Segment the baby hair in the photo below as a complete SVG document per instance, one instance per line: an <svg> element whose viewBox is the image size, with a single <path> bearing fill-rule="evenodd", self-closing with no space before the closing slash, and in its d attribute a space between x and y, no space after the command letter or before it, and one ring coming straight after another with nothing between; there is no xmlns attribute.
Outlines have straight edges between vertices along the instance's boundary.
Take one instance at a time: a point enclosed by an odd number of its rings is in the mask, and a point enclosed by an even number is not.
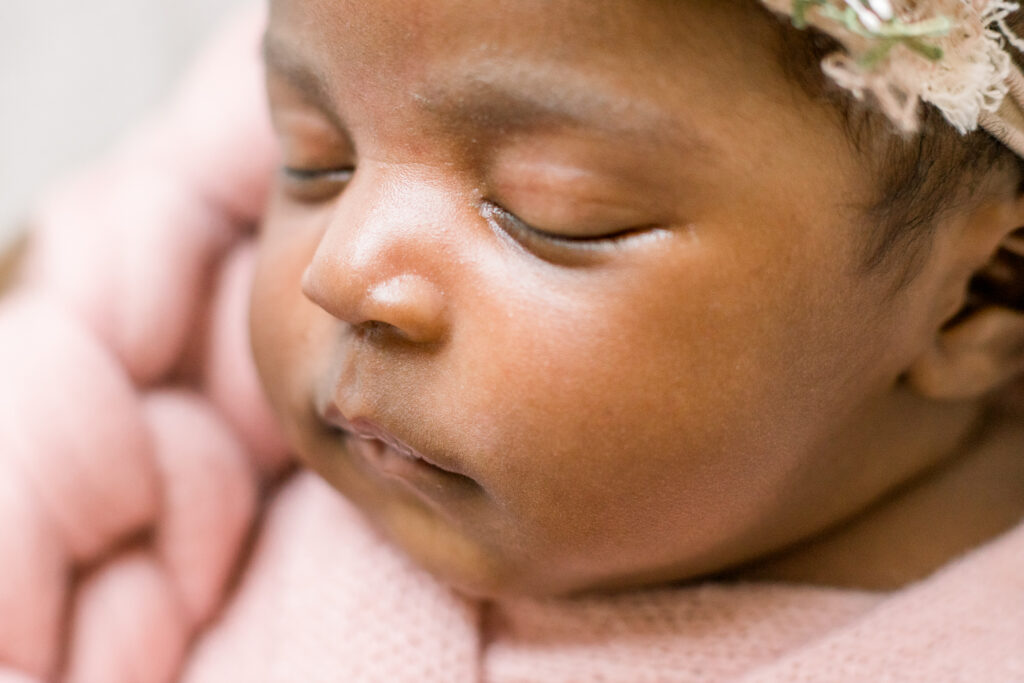
<svg viewBox="0 0 1024 683"><path fill-rule="evenodd" d="M842 49L836 39L812 27L801 30L784 20L776 22L779 30L778 57L786 72L806 96L833 109L846 136L878 184L876 199L862 208L866 231L865 268L872 271L900 261L904 266L897 271L905 282L913 273L943 215L969 204L985 181L998 174L1012 180L1024 192L1024 159L981 129L962 136L934 106L922 102L918 132L899 131L870 101L861 102L836 84L820 69L823 58ZM970 306L993 304L1024 310L1024 229L1007 242L989 268L978 275L972 285ZM1007 25L1016 34L1024 30L1024 13L1018 11L1007 17ZM1018 65L1024 64L1021 53L1011 50Z"/></svg>

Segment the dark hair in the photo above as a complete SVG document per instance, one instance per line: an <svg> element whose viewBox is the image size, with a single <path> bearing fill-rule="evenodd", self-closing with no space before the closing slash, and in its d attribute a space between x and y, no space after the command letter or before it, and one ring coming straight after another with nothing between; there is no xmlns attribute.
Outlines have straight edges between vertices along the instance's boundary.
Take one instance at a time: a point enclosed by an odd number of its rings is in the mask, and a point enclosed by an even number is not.
<svg viewBox="0 0 1024 683"><path fill-rule="evenodd" d="M870 235L865 255L865 267L874 270L895 259L902 261L901 284L914 274L941 216L968 201L981 182L992 172L1014 174L1020 192L1024 192L1024 160L982 130L961 136L931 105L922 105L920 130L912 135L902 134L869 102L860 102L825 76L821 69L822 58L842 48L836 40L815 29L797 30L786 19L780 20L779 60L787 74L812 99L830 104L851 143L880 182L877 200L862 209ZM1006 262L995 272L1000 282L992 283L986 274L979 275L974 292L1024 310L1024 254L1007 253L1000 256L1017 264L1008 271ZM1024 13L1014 13L1007 22L1013 30L1024 30Z"/></svg>

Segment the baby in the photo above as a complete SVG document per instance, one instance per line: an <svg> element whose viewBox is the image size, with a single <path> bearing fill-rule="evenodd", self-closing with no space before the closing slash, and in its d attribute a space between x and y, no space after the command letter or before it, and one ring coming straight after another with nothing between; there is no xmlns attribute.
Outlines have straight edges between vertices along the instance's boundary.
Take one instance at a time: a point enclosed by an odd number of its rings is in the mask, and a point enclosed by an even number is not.
<svg viewBox="0 0 1024 683"><path fill-rule="evenodd" d="M300 458L361 509L377 528L434 574L471 596L565 595L671 584L717 575L878 589L902 587L1018 522L1024 513L1024 423L995 406L994 396L1024 369L1024 315L971 299L973 282L1024 222L1019 159L982 132L963 137L933 114L921 134L902 137L884 116L858 109L820 74L819 60L837 46L798 31L753 1L354 2L273 0L265 45L269 100L284 160L263 225L250 318L255 355L268 396Z"/></svg>
<svg viewBox="0 0 1024 683"><path fill-rule="evenodd" d="M765 0L272 0L263 45L267 90L281 158L265 211L256 208L270 153L241 96L196 138L144 134L135 161L85 187L89 198L129 177L116 243L143 244L161 259L116 261L152 279L153 287L103 292L143 315L137 328L105 313L87 334L22 306L0 314L0 328L67 344L66 378L89 363L126 366L116 383L87 382L117 425L130 424L139 456L80 486L106 494L100 532L50 552L46 534L24 531L49 552L24 553L0 536L0 558L29 558L0 590L0 607L30 604L23 577L53 576L73 598L52 590L29 615L50 640L22 637L0 618L0 682L8 665L48 680L56 670L72 681L439 680L1018 680L1023 678L1024 426L1020 390L1024 361L1024 136L1024 81L1008 60L1023 20L1006 2ZM263 412L232 317L247 295L249 252L238 246L217 278L203 270L242 238L224 225L261 219L249 310L252 357L275 418ZM42 231L38 268L73 299L95 279L69 275L79 258L46 258L47 242L93 248L100 240L86 230ZM71 381L44 401L56 435L76 434L72 473L118 450L63 426L62 400L91 394ZM148 183L154 158L177 147L194 149L193 185ZM163 233L136 218L140 197L153 195L171 207L200 194L207 203L165 217ZM216 91L213 76L186 94L173 116L198 122ZM0 370L42 376L49 364L27 365L0 343ZM53 526L91 534L89 514L67 515ZM0 423L23 408L0 391ZM195 298L157 307L155 289ZM286 449L321 478L286 469ZM978 55L952 44L973 31ZM0 458L30 442L16 431ZM195 304L217 283L209 314ZM0 488L0 520L31 518L10 514ZM191 264L170 275L163 256ZM242 541L261 504L251 548Z"/></svg>

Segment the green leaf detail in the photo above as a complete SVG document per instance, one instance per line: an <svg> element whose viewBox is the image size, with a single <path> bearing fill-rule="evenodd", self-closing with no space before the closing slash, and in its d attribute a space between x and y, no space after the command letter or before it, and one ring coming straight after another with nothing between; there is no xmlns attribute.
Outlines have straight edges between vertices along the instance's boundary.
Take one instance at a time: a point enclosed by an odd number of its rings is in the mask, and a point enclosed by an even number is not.
<svg viewBox="0 0 1024 683"><path fill-rule="evenodd" d="M897 17L886 20L879 19L879 25L870 28L864 25L859 14L850 4L860 0L793 0L792 24L802 30L809 25L807 14L815 8L820 16L838 23L850 32L874 42L874 46L857 60L864 68L872 69L888 56L896 45L903 45L914 52L931 61L941 60L944 54L941 47L923 39L945 37L953 28L953 21L944 15L907 24Z"/></svg>

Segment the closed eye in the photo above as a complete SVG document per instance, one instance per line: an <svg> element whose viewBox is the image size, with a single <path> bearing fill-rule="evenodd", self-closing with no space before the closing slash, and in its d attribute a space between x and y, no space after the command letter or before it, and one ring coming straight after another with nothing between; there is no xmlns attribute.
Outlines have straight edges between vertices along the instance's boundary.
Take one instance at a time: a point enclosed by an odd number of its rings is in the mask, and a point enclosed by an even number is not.
<svg viewBox="0 0 1024 683"><path fill-rule="evenodd" d="M349 180L354 172L354 167L347 167L327 169L309 169L285 166L282 171L288 178L300 181L304 181L319 180L327 178L339 180Z"/></svg>
<svg viewBox="0 0 1024 683"><path fill-rule="evenodd" d="M344 189L351 180L355 172L355 167L324 168L324 169L283 166L281 172L285 189L289 195L300 201L312 203L331 199Z"/></svg>
<svg viewBox="0 0 1024 683"><path fill-rule="evenodd" d="M648 225L629 227L593 235L567 234L557 233L534 227L503 207L492 202L485 202L482 207L482 212L486 220L512 236L527 242L542 240L548 243L574 249L583 249L588 250L613 248L632 238L661 231L656 225Z"/></svg>

